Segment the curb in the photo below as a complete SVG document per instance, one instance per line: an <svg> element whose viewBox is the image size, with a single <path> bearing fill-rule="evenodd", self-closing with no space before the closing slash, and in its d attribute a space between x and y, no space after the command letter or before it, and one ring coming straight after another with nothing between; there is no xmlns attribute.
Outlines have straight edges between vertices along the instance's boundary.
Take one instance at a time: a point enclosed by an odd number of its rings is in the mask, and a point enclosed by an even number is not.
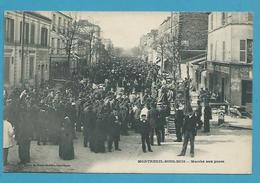
<svg viewBox="0 0 260 183"><path fill-rule="evenodd" d="M252 127L242 126L238 126L230 124L226 123L228 124L224 124L223 126L228 127L230 127L238 129L252 130L253 130Z"/></svg>

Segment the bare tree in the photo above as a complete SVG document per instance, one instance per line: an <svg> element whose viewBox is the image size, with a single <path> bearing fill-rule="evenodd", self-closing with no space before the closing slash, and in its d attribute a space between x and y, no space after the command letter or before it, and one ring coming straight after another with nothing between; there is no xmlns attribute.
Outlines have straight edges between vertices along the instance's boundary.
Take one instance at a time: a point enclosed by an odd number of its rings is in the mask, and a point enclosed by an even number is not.
<svg viewBox="0 0 260 183"><path fill-rule="evenodd" d="M70 63L72 52L73 51L77 48L74 47L76 47L78 43L77 38L77 34L78 36L80 26L77 21L75 21L71 23L71 26L68 26L68 33L66 38L66 42L67 41L65 46L66 52L68 56L67 58L68 62L68 68L70 67Z"/></svg>
<svg viewBox="0 0 260 183"><path fill-rule="evenodd" d="M157 53L160 57L160 59L162 63L162 70L165 71L167 66L168 70L170 71L174 78L182 76L179 74L181 73L180 66L180 58L181 42L179 37L176 37L172 32L170 33L165 33L162 35L158 36L156 40L154 41L153 48ZM168 65L166 65L165 66L165 61L167 61Z"/></svg>
<svg viewBox="0 0 260 183"><path fill-rule="evenodd" d="M88 58L87 60L91 65L94 54L97 54L98 51L101 43L99 35L100 33L100 27L97 25L91 23L86 20L80 20L79 22L78 20L79 27L80 27L78 36L82 43L82 46L84 46L85 50L86 57Z"/></svg>
<svg viewBox="0 0 260 183"><path fill-rule="evenodd" d="M181 77L180 62L180 56L181 42L179 38L179 37L174 36L174 34L170 33L172 34L169 34L165 35L166 39L165 40L165 58L169 60L171 69L170 70L172 71L174 78L179 77L179 78Z"/></svg>

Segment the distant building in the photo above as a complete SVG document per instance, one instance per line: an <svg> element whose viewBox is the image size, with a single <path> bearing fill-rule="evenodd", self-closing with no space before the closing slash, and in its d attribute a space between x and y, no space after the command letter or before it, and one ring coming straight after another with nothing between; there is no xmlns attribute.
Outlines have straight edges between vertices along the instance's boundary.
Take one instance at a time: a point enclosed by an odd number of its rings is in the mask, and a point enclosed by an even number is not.
<svg viewBox="0 0 260 183"><path fill-rule="evenodd" d="M109 50L113 48L113 44L111 39L107 39L103 38L102 41L102 42L104 45L106 50Z"/></svg>
<svg viewBox="0 0 260 183"><path fill-rule="evenodd" d="M6 11L5 15L4 56L4 86L10 89L24 85L39 86L43 82L49 80L49 47L50 39L51 19L37 13L32 12L12 11Z"/></svg>
<svg viewBox="0 0 260 183"><path fill-rule="evenodd" d="M156 38L157 40L158 30L154 29L148 33L142 36L140 40L140 43L139 47L141 52L141 59L145 61L145 62L152 63L156 63L157 59L157 54L155 46Z"/></svg>
<svg viewBox="0 0 260 183"><path fill-rule="evenodd" d="M208 44L207 63L207 72L203 78L209 89L213 92L218 93L220 97L220 101L227 101L234 105L247 106L247 110L251 110L252 100L252 75L253 53L252 54L253 46L253 21L252 14L243 12L241 13L218 12L209 14Z"/></svg>
<svg viewBox="0 0 260 183"><path fill-rule="evenodd" d="M192 13L176 12L172 12L170 16L165 20L163 21L159 27L158 35L159 39L164 39L167 45L165 46L169 48L165 50L162 66L162 69L168 72L172 72L173 64L181 63L185 63L186 61L191 59L192 57L196 57L200 55L205 55L207 46L207 41L208 19L208 13L198 13L196 12Z"/></svg>
<svg viewBox="0 0 260 183"><path fill-rule="evenodd" d="M73 72L76 72L77 68L77 60L74 56L71 50L71 54L69 59L68 56L68 47L69 42L67 42L71 39L72 29L72 22L73 20L67 13L58 11L41 11L40 13L48 17L52 20L51 24L50 45L50 55L51 71L50 75L52 79L63 79L70 76Z"/></svg>
<svg viewBox="0 0 260 183"><path fill-rule="evenodd" d="M83 19L78 22L81 26L82 27L79 31L79 48L78 53L82 63L83 60L85 64L83 65L89 65L98 63L100 57L101 35L101 30L100 26L92 23L87 20L83 20Z"/></svg>

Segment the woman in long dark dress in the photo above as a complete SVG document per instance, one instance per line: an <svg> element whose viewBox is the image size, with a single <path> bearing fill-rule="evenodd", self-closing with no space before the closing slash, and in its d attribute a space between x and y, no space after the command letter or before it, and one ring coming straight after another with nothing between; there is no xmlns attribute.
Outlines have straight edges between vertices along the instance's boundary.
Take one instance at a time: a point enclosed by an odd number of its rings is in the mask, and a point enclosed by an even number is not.
<svg viewBox="0 0 260 183"><path fill-rule="evenodd" d="M59 157L64 160L70 160L74 159L74 154L73 137L73 128L70 121L69 117L66 116L64 119L63 126L62 124L60 135L59 152Z"/></svg>
<svg viewBox="0 0 260 183"><path fill-rule="evenodd" d="M95 134L94 145L94 152L97 153L104 153L105 151L105 142L106 136L104 132L104 120L103 115L100 114L97 119L96 124Z"/></svg>
<svg viewBox="0 0 260 183"><path fill-rule="evenodd" d="M109 111L108 106L102 106L101 112L98 115L96 122L95 134L94 145L94 152L97 153L105 153L105 143L107 134L107 130L108 126L107 125L107 121L109 117Z"/></svg>

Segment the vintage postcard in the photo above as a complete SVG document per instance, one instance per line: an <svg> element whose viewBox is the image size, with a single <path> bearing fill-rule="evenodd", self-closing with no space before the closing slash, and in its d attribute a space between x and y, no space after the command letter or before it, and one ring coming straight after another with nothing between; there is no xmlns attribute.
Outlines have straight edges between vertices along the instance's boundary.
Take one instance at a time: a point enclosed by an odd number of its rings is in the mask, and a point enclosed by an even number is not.
<svg viewBox="0 0 260 183"><path fill-rule="evenodd" d="M5 11L3 31L4 35L4 109L3 132L3 152L4 172L117 173L149 173L252 174L252 101L253 59L253 13L236 11L232 12L148 12L63 11L20 11Z"/></svg>

